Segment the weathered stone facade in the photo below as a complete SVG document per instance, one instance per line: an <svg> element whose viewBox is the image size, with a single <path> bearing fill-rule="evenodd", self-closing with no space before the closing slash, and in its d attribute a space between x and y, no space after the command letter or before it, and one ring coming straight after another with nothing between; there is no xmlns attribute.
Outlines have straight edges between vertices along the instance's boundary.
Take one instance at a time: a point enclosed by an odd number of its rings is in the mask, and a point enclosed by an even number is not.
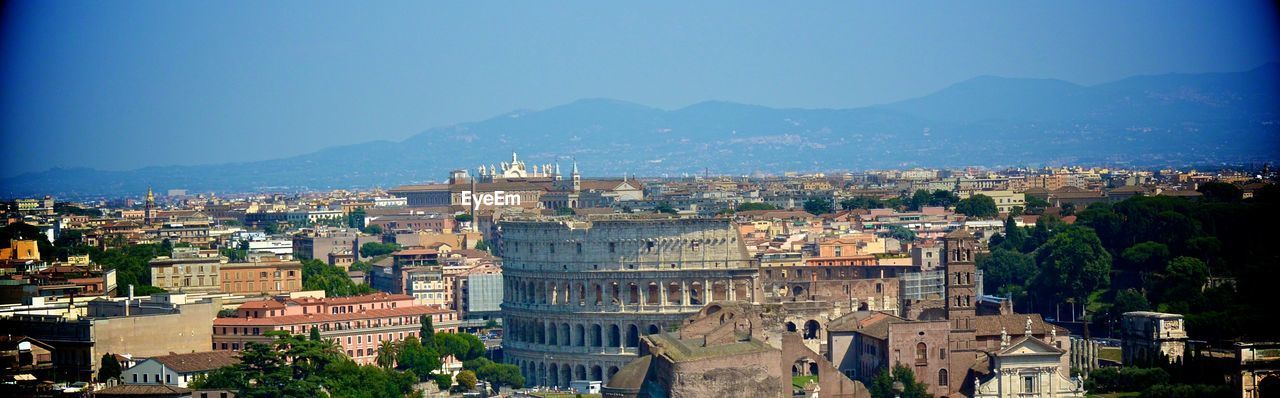
<svg viewBox="0 0 1280 398"><path fill-rule="evenodd" d="M637 355L640 336L674 329L680 322L712 300L757 301L759 289L756 269L728 219L633 218L612 216L587 220L553 219L502 220L494 242L503 260L504 293L503 314L507 332L503 344L506 362L518 365L530 385L567 386L574 380L606 380Z"/></svg>

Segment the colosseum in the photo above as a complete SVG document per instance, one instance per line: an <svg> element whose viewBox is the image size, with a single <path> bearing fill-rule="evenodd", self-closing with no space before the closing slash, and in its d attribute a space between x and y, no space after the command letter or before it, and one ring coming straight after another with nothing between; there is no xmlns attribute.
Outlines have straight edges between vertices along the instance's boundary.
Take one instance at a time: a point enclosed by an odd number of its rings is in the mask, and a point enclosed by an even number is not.
<svg viewBox="0 0 1280 398"><path fill-rule="evenodd" d="M729 300L756 302L758 287L757 272L731 222L726 219L688 219L613 216L587 219L543 218L504 220L499 225L495 243L504 260L503 266L505 293L502 311L507 332L502 343L505 361L519 366L529 385L569 386L571 380L605 381L636 356L640 336L675 329L683 319L699 311L708 301Z"/></svg>

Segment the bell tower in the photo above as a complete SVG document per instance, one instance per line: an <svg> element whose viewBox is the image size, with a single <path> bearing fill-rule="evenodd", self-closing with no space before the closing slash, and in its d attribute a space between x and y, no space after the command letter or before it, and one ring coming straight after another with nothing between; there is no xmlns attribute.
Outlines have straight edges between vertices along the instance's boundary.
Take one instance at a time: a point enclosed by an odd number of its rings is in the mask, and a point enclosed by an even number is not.
<svg viewBox="0 0 1280 398"><path fill-rule="evenodd" d="M979 250L977 240L967 230L960 228L944 236L946 284L946 306L947 318L951 321L954 336L958 334L960 346L953 345L953 350L970 348L974 338L976 307L979 292L976 291L976 267L975 256Z"/></svg>
<svg viewBox="0 0 1280 398"><path fill-rule="evenodd" d="M155 205L155 201L153 192L151 187L148 187L148 191L145 199L144 216L144 223L151 226L154 215Z"/></svg>

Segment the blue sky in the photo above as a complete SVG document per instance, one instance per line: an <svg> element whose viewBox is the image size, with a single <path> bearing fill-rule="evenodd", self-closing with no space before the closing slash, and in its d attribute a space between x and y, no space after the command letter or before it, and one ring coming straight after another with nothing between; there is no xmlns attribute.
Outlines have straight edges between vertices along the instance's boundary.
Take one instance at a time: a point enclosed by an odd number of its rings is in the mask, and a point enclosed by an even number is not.
<svg viewBox="0 0 1280 398"><path fill-rule="evenodd" d="M431 127L482 119L515 109L543 109L583 98L606 97L671 109L707 100L723 100L779 107L859 107L921 96L978 75L1053 78L1091 85L1139 74L1241 71L1280 59L1276 11L1270 2L1145 1L1055 2L699 2L485 2L481 4L444 4L439 2L19 1L5 4L0 67L0 154L3 176L56 167L87 167L116 170L158 165L226 163L299 155L330 146L376 140L401 140Z"/></svg>

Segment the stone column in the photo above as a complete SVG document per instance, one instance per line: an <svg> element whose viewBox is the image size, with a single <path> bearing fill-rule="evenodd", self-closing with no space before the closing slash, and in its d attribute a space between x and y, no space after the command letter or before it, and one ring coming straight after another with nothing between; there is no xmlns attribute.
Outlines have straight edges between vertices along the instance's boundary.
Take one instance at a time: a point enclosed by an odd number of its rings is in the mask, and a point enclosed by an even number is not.
<svg viewBox="0 0 1280 398"><path fill-rule="evenodd" d="M668 305L668 282L661 280L658 283L659 288L658 290L660 298L659 303L660 310L664 310Z"/></svg>
<svg viewBox="0 0 1280 398"><path fill-rule="evenodd" d="M681 306L686 307L690 305L689 283L685 280L681 280L680 284L681 288Z"/></svg>

